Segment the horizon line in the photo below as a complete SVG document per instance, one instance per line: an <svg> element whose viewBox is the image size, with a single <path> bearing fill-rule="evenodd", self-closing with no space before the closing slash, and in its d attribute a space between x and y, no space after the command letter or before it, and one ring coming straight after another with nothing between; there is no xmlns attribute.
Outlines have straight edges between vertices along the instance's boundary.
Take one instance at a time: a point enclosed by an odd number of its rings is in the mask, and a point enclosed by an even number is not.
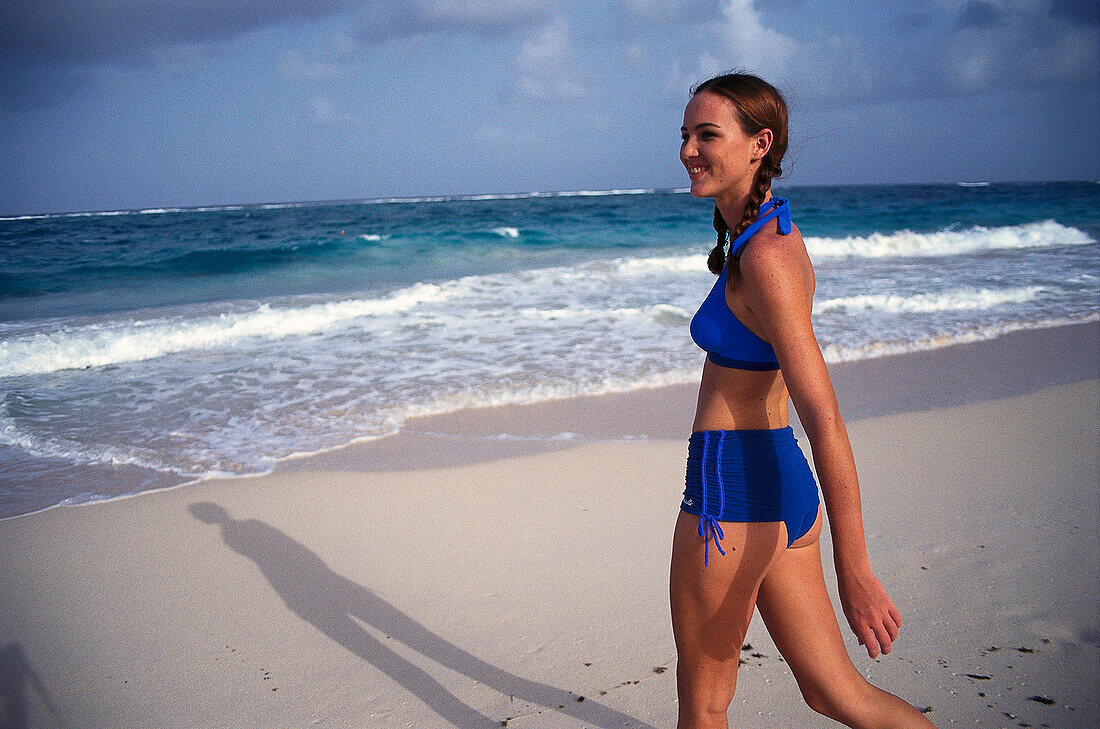
<svg viewBox="0 0 1100 729"><path fill-rule="evenodd" d="M353 198L266 202L171 206L157 206L111 210L78 210L6 215L0 214L0 222L66 217L81 217L198 212L210 212L252 209L277 209L329 205L363 205L459 202L566 197L593 197L654 194L688 194L690 187L670 188L615 188L603 190L572 190L453 194L399 197ZM932 186L985 187L992 185L1009 185L1083 183L1100 184L1100 179L1066 179L1060 180L964 180L948 182L919 182L815 184L777 185L786 189L863 187L909 187Z"/></svg>

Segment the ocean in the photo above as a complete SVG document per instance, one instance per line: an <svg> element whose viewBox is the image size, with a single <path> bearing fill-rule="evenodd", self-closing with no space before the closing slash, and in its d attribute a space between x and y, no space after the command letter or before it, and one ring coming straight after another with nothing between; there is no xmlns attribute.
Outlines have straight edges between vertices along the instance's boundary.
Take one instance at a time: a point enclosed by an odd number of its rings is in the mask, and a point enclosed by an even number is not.
<svg viewBox="0 0 1100 729"><path fill-rule="evenodd" d="M678 190L622 190L114 211L0 218L0 516L9 517L54 506L100 500L215 476L265 473L280 459L398 433L412 417L482 406L647 388L696 380L704 357L688 338L688 321L714 282L704 263L713 241L710 204ZM775 194L788 197L818 273L813 323L828 361L860 359L996 337L1007 332L1100 319L1100 183L1058 183L816 187L777 187Z"/></svg>

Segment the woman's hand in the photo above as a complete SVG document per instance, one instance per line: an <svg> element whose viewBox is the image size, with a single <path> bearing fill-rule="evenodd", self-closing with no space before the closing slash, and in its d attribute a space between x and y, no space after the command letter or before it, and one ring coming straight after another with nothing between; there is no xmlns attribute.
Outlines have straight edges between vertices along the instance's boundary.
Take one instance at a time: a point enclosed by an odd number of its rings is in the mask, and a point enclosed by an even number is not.
<svg viewBox="0 0 1100 729"><path fill-rule="evenodd" d="M850 570L838 571L838 585L843 611L860 644L866 647L869 657L876 658L880 653L888 654L902 624L901 614L869 567L863 567Z"/></svg>

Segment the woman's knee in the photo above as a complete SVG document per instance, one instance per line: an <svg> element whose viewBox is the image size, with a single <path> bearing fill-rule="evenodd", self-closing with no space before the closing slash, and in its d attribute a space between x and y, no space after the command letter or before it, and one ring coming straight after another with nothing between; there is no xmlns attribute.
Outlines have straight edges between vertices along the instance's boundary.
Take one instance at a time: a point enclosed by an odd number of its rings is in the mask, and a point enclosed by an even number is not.
<svg viewBox="0 0 1100 729"><path fill-rule="evenodd" d="M827 684L817 684L800 686L803 697L809 707L819 713L836 721L850 725L852 720L858 718L871 702L870 692L876 690L856 671L854 675L842 681L831 682Z"/></svg>

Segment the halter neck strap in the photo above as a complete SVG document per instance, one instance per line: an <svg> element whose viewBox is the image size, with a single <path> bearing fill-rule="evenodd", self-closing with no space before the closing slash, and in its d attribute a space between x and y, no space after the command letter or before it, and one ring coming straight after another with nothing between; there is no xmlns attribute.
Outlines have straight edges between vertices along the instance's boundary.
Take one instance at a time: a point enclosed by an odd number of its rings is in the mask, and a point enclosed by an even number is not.
<svg viewBox="0 0 1100 729"><path fill-rule="evenodd" d="M729 257L734 258L739 255L740 251L750 238L762 229L771 219L777 219L779 233L786 236L791 232L792 224L789 203L787 199L774 197L762 204L757 220L753 223L732 242Z"/></svg>

